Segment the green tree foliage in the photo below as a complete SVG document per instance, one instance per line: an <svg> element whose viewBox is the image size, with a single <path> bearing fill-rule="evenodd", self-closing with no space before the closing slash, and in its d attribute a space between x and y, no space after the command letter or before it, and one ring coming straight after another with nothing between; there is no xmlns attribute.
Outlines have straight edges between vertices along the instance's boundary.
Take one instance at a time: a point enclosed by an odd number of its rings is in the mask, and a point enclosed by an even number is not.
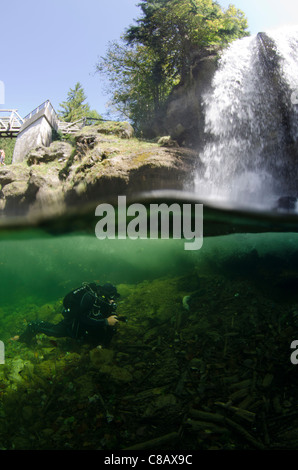
<svg viewBox="0 0 298 470"><path fill-rule="evenodd" d="M11 164L13 155L14 148L15 146L16 138L0 138L0 149L3 149L5 152L5 164Z"/></svg>
<svg viewBox="0 0 298 470"><path fill-rule="evenodd" d="M247 29L248 25L243 12L230 5L227 10L223 10L217 2L210 0L142 0L140 6L143 12L143 17L137 21L137 25L129 28L124 36L129 44L140 43L155 51L162 63L167 66L168 73L177 75L183 80L187 77L194 52L216 45L223 46L235 39L248 35Z"/></svg>
<svg viewBox="0 0 298 470"><path fill-rule="evenodd" d="M103 74L107 77L112 89L112 98L110 103L113 113L126 118L132 121L136 131L140 131L150 124L153 117L157 114L173 87L173 82L172 78L168 76L165 69L154 52L149 48L145 46L137 44L129 48L124 42L115 42L109 44L108 50L106 55L97 66L97 71Z"/></svg>
<svg viewBox="0 0 298 470"><path fill-rule="evenodd" d="M139 129L146 127L153 117L157 117L174 85L185 82L189 79L194 57L198 56L211 47L222 48L235 39L250 35L247 31L247 21L243 12L232 5L225 10L216 1L208 0L141 0L140 7L142 11L142 17L137 20L135 25L128 28L122 39L122 44L115 42L110 44L106 55L97 66L97 70L106 75L112 87L112 106L132 120L135 127Z"/></svg>
<svg viewBox="0 0 298 470"><path fill-rule="evenodd" d="M85 102L87 98L81 84L77 82L74 88L70 88L67 96L67 100L63 102L59 105L62 109L58 111L59 118L66 122L74 122L81 119L85 117L100 119L102 117L94 110L90 110L89 104Z"/></svg>

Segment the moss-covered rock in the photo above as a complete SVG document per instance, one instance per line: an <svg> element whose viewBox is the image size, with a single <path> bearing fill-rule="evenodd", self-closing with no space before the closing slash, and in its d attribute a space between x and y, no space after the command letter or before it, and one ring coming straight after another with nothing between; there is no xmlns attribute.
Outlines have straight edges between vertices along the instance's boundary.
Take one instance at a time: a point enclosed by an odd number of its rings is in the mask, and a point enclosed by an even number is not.
<svg viewBox="0 0 298 470"><path fill-rule="evenodd" d="M132 138L134 134L134 130L132 126L127 122L104 121L99 124L92 126L96 131L97 133L109 135L116 135L116 136L124 139L128 139Z"/></svg>
<svg viewBox="0 0 298 470"><path fill-rule="evenodd" d="M166 148L157 143L143 141L133 138L133 131L129 123L104 122L94 126L85 127L67 142L53 142L50 147L40 147L31 151L26 162L11 165L0 169L0 212L6 216L25 216L40 218L64 214L70 210L83 210L97 205L102 200L108 202L121 195L133 196L141 192L164 189L182 190L194 168L199 163L197 153L190 150L171 147L169 140Z"/></svg>
<svg viewBox="0 0 298 470"><path fill-rule="evenodd" d="M70 156L73 149L72 145L67 142L53 141L49 147L41 146L37 148L30 151L27 157L27 163L29 166L43 163L47 163L51 162L55 160L63 161L67 160Z"/></svg>
<svg viewBox="0 0 298 470"><path fill-rule="evenodd" d="M90 351L90 359L91 363L95 368L99 368L103 365L111 364L113 362L114 356L114 352L113 350L105 349L100 347L96 347Z"/></svg>

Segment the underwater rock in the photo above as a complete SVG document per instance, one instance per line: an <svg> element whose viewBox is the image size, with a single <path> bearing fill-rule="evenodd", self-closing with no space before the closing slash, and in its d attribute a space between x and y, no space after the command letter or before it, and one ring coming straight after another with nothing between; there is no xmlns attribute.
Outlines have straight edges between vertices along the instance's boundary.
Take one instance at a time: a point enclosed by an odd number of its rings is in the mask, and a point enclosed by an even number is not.
<svg viewBox="0 0 298 470"><path fill-rule="evenodd" d="M129 367L120 367L114 364L113 365L114 355L114 350L105 349L100 347L95 347L97 348L92 349L89 354L90 358L91 366L97 369L99 373L109 376L114 381L123 383L132 381L133 377Z"/></svg>
<svg viewBox="0 0 298 470"><path fill-rule="evenodd" d="M100 348L102 347L97 347L93 349L92 349L89 354L90 356L90 360L93 367L99 368L103 365L111 364L113 362L114 356L114 351L108 349Z"/></svg>
<svg viewBox="0 0 298 470"><path fill-rule="evenodd" d="M177 401L175 395L171 394L165 394L167 395L162 395L157 397L146 409L143 416L149 418L147 417L153 416L157 413L161 412L162 410L167 409L170 407L174 407L176 405Z"/></svg>
<svg viewBox="0 0 298 470"><path fill-rule="evenodd" d="M34 366L32 365L30 361L24 360L20 358L15 358L5 364L7 367L9 371L8 375L8 379L11 383L11 388L13 389L17 389L17 385L24 380L22 376L21 373L26 367L30 370L32 371Z"/></svg>
<svg viewBox="0 0 298 470"><path fill-rule="evenodd" d="M113 366L112 368L111 375L115 381L120 382L131 382L133 381L133 377L129 366L127 367L123 367Z"/></svg>
<svg viewBox="0 0 298 470"><path fill-rule="evenodd" d="M107 375L113 380L116 382L123 383L131 382L133 381L133 377L128 367L119 367L115 365L108 365L104 364L99 368L99 372L103 374Z"/></svg>
<svg viewBox="0 0 298 470"><path fill-rule="evenodd" d="M88 399L93 396L96 392L96 384L93 383L92 377L88 374L83 374L75 379L74 381L75 387L78 391L79 395L82 400ZM90 399L89 402L91 402Z"/></svg>
<svg viewBox="0 0 298 470"><path fill-rule="evenodd" d="M57 375L57 373L65 368L65 360L64 358L60 361L54 361L50 359L46 360L44 360L41 362L35 365L35 367L34 371L36 375L37 376L43 379L50 379Z"/></svg>
<svg viewBox="0 0 298 470"><path fill-rule="evenodd" d="M48 303L41 306L38 311L39 317L41 319L45 321L50 321L53 317L54 310L54 306L52 304Z"/></svg>

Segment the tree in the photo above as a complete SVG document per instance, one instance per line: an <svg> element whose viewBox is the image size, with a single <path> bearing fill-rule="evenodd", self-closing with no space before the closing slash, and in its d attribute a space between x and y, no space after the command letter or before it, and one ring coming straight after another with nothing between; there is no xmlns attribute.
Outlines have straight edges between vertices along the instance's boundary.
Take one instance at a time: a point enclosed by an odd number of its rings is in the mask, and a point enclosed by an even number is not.
<svg viewBox="0 0 298 470"><path fill-rule="evenodd" d="M0 149L3 149L5 152L5 163L6 165L11 164L15 145L16 139L15 137L11 138L0 138Z"/></svg>
<svg viewBox="0 0 298 470"><path fill-rule="evenodd" d="M161 63L167 68L167 72L173 76L178 76L182 82L187 79L192 62L193 56L211 46L224 46L235 39L243 37L249 34L246 30L248 26L243 12L232 5L226 10L222 9L217 2L210 0L143 0L140 5L144 16L137 21L137 25L129 28L125 34L125 38L128 44L140 43L155 51Z"/></svg>
<svg viewBox="0 0 298 470"><path fill-rule="evenodd" d="M160 111L165 100L172 89L173 85L172 79L168 77L166 72L155 53L150 48L140 45L129 47L122 41L114 41L109 44L106 56L97 65L97 71L105 75L112 87L111 100L110 104L114 112L132 121L136 131L140 131L145 127L149 125L155 115Z"/></svg>
<svg viewBox="0 0 298 470"><path fill-rule="evenodd" d="M86 97L82 86L78 81L73 89L70 88L67 96L67 100L63 102L59 105L62 109L58 111L58 114L61 119L66 122L74 122L81 119L85 117L95 118L100 119L100 115L94 110L90 110L89 104L85 102L87 98Z"/></svg>
<svg viewBox="0 0 298 470"><path fill-rule="evenodd" d="M225 11L216 1L208 0L141 0L140 7L143 14L137 21L135 25L129 27L119 42L110 43L106 54L97 65L97 70L106 76L110 85L109 91L112 96L112 105L120 112L131 119L137 131L147 127L154 118L158 117L163 108L167 98L175 85L187 82L191 76L191 71L195 56L202 54L211 47L222 48L235 39L250 35L247 31L247 21L243 12L232 5Z"/></svg>

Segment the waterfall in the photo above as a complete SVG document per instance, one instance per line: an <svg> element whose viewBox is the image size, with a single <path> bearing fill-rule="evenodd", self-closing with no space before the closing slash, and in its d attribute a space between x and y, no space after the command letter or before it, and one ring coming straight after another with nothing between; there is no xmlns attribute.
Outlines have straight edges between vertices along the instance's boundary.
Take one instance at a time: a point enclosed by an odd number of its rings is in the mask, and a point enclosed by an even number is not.
<svg viewBox="0 0 298 470"><path fill-rule="evenodd" d="M198 172L195 183L197 195L244 205L267 206L272 200L284 195L298 196L296 161L298 154L298 98L298 27L263 33L235 41L223 52L209 91L202 96L205 121L205 142L200 157L204 165L204 172Z"/></svg>

